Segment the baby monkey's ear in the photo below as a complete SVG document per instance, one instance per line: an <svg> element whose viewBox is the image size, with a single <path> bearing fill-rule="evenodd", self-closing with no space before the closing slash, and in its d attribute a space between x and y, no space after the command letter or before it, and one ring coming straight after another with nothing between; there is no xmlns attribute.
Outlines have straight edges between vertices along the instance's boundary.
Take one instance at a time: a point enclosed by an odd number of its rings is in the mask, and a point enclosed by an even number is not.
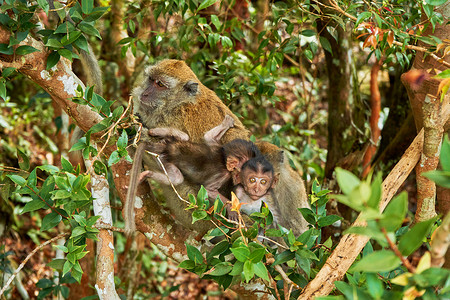
<svg viewBox="0 0 450 300"><path fill-rule="evenodd" d="M228 171L230 172L235 171L235 170L239 172L241 167L240 161L237 157L230 155L229 155L226 160L226 166Z"/></svg>

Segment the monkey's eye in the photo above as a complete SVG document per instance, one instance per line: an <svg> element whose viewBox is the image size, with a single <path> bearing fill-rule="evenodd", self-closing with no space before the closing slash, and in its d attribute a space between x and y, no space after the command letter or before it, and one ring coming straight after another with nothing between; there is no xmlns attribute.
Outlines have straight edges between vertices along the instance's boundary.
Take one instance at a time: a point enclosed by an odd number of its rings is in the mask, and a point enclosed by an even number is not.
<svg viewBox="0 0 450 300"><path fill-rule="evenodd" d="M261 181L262 186L263 184L264 186L267 182L267 180L263 179Z"/></svg>
<svg viewBox="0 0 450 300"><path fill-rule="evenodd" d="M251 177L249 181L252 183L255 183L256 181L256 179L252 177L252 179Z"/></svg>
<svg viewBox="0 0 450 300"><path fill-rule="evenodd" d="M156 80L155 83L160 87L165 87L165 84L158 80Z"/></svg>

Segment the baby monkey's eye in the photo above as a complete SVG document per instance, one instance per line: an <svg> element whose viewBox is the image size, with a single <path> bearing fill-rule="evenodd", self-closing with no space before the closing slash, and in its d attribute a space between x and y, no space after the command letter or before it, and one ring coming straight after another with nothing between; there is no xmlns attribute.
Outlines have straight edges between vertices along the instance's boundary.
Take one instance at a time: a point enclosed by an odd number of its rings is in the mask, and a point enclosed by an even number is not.
<svg viewBox="0 0 450 300"><path fill-rule="evenodd" d="M160 87L165 87L165 84L158 80L156 80L155 83Z"/></svg>
<svg viewBox="0 0 450 300"><path fill-rule="evenodd" d="M268 182L264 179L262 179L261 182L262 185L264 185Z"/></svg>
<svg viewBox="0 0 450 300"><path fill-rule="evenodd" d="M252 183L255 183L256 181L256 179L254 178L250 178L250 182Z"/></svg>

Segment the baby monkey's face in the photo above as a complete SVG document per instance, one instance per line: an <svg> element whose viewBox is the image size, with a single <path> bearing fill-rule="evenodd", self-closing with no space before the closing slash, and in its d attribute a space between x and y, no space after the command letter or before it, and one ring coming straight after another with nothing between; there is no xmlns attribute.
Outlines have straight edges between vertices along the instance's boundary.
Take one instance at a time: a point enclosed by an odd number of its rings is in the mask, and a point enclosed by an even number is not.
<svg viewBox="0 0 450 300"><path fill-rule="evenodd" d="M245 191L249 197L253 200L257 200L265 195L269 190L272 186L273 180L273 174L270 172L266 172L264 173L260 171L255 171L248 169L243 169L241 172L241 183L243 186Z"/></svg>

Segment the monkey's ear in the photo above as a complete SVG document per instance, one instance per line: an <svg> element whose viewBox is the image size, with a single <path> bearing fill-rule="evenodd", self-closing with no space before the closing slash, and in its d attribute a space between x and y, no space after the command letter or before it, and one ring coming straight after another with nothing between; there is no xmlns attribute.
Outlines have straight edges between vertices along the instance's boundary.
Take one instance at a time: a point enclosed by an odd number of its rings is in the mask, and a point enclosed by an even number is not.
<svg viewBox="0 0 450 300"><path fill-rule="evenodd" d="M280 175L280 173L278 172L274 174L274 177L272 183L271 188L275 188L275 187L278 182Z"/></svg>
<svg viewBox="0 0 450 300"><path fill-rule="evenodd" d="M184 85L185 92L186 90L191 96L195 96L198 92L198 83L194 81L190 80Z"/></svg>
<svg viewBox="0 0 450 300"><path fill-rule="evenodd" d="M226 160L226 164L227 170L231 172L235 170L240 171L240 165L239 167L240 162L238 158L233 156L228 156Z"/></svg>

